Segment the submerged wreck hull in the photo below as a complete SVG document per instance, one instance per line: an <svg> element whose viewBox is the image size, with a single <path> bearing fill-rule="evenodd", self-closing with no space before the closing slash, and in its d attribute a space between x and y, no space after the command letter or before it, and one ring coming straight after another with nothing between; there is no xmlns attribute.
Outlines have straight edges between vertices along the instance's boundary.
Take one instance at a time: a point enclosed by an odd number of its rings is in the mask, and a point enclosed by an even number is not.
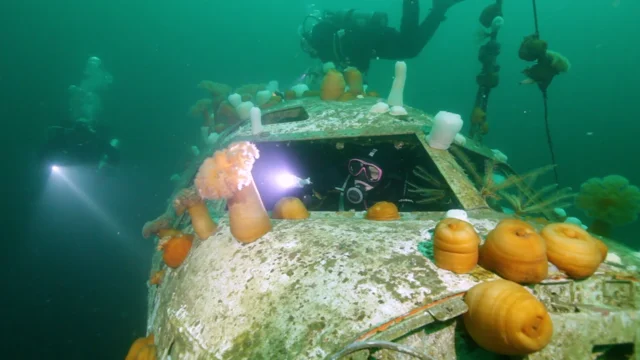
<svg viewBox="0 0 640 360"><path fill-rule="evenodd" d="M208 239L194 241L190 254L178 269L166 269L162 284L149 287L148 332L154 334L159 359L504 359L479 347L466 332L461 317L469 309L464 301L464 293L477 284L498 279L497 275L478 266L468 274L456 274L434 266L431 236L445 212L402 212L399 221L373 221L365 219L361 211L312 211L310 218L303 220L272 220L273 229L254 243L241 245L231 234L224 201L214 201L207 204L218 223L218 230ZM547 280L527 287L545 306L552 318L554 331L551 343L542 350L524 357L530 360L554 359L619 359L616 354L632 355L631 359L640 360L640 255L617 243L605 239L610 255L593 276L581 281L573 280L551 266ZM210 156L215 150L235 141L250 141L255 143L336 140L383 136L413 136L417 150L424 151L451 190L452 198L469 214L469 220L482 239L507 215L490 209L449 151L429 148L425 136L433 120L421 111L407 107L408 116L402 119L368 112L377 100L368 98L346 103L325 102L313 98L294 101L264 113L264 131L255 136L247 124L222 135L219 143L201 156ZM470 140L457 146L482 158L498 161L490 149ZM198 164L182 176L182 187L190 186ZM193 233L187 218L180 218L175 227L184 232ZM153 270L163 269L161 253L155 253L153 261Z"/></svg>
<svg viewBox="0 0 640 360"><path fill-rule="evenodd" d="M178 359L326 359L357 341L394 341L410 347L432 359L468 359L491 355L478 347L466 336L459 318L467 309L462 297L465 291L480 282L498 279L496 275L478 267L469 274L458 275L437 268L429 258L428 237L438 218L411 219L410 214L396 222L376 222L363 219L352 213L335 213L301 221L274 221L274 230L255 243L243 245L234 240L224 220L218 233L206 240L197 242L184 266L168 273L162 285L150 293L149 330L155 333L158 348ZM539 353L529 355L529 359L585 359L597 345L637 344L640 335L639 288L636 280L611 277L612 267L604 263L600 272L588 280L579 282L563 278L551 278L532 289L551 311L555 329L553 342ZM488 232L499 220L486 218L472 221L479 232ZM395 359L412 358L392 350L383 350ZM427 257L419 250L426 245Z"/></svg>

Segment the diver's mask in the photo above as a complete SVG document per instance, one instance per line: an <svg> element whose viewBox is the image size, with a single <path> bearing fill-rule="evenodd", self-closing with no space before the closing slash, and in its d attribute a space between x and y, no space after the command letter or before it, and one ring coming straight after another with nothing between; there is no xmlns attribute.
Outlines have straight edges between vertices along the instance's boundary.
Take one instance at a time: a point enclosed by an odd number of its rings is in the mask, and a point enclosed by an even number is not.
<svg viewBox="0 0 640 360"><path fill-rule="evenodd" d="M348 166L349 173L354 179L354 185L345 190L346 196L348 201L354 204L358 204L364 201L367 192L375 188L379 183L382 178L383 171L378 165L362 159L354 158L349 161Z"/></svg>

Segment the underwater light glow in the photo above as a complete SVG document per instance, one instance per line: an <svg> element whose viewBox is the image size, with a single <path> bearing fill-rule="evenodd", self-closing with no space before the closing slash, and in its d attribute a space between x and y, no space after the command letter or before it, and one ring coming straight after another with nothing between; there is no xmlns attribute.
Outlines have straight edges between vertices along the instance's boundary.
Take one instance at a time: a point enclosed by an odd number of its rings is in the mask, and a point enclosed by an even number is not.
<svg viewBox="0 0 640 360"><path fill-rule="evenodd" d="M297 186L299 182L300 179L296 176L292 174L285 172L278 174L276 178L277 185L283 188L292 188Z"/></svg>
<svg viewBox="0 0 640 360"><path fill-rule="evenodd" d="M51 171L54 173L59 173L61 172L61 168L60 167L56 165L52 165L51 167Z"/></svg>

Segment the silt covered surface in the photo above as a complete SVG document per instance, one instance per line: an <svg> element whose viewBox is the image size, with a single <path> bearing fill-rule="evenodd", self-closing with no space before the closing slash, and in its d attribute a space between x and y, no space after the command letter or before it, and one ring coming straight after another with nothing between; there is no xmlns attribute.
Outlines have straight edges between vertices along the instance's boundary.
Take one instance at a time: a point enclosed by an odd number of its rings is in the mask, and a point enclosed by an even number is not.
<svg viewBox="0 0 640 360"><path fill-rule="evenodd" d="M457 275L437 268L418 249L419 244L427 240L428 234L439 218L414 220L410 218L391 222L370 221L354 216L342 216L338 214L299 221L273 221L275 229L254 243L244 246L232 238L225 220L221 222L219 231L207 240L197 242L188 259L180 268L169 273L152 307L158 310L156 315L152 313L151 325L160 349L168 349L173 342L190 345L176 347L171 352L203 358L238 359L243 358L259 359L323 358L339 350L354 340L358 335L421 306L468 289L487 276Z"/></svg>

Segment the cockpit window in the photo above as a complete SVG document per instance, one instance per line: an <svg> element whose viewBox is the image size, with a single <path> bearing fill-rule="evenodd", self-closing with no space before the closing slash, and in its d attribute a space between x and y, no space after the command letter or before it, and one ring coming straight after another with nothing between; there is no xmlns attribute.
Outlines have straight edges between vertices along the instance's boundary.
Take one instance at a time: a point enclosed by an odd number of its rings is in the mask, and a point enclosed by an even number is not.
<svg viewBox="0 0 640 360"><path fill-rule="evenodd" d="M306 110L301 105L296 107L284 108L268 112L262 115L262 124L265 125L273 124L286 123L307 120L309 116Z"/></svg>
<svg viewBox="0 0 640 360"><path fill-rule="evenodd" d="M270 210L280 198L294 196L300 198L310 211L362 211L380 201L394 202L401 212L416 211L444 211L460 207L452 191L415 135L407 135L306 141L270 142L256 144L260 152L260 157L254 165L253 176L266 208Z"/></svg>

